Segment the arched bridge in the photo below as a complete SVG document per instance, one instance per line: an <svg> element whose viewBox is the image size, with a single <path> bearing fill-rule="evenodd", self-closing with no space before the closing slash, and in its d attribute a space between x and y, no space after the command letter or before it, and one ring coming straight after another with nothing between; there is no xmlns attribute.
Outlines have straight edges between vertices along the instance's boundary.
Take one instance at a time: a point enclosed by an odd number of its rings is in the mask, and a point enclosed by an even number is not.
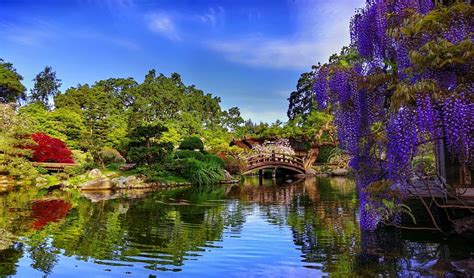
<svg viewBox="0 0 474 278"><path fill-rule="evenodd" d="M275 153L269 154L259 154L251 156L247 159L247 165L243 170L243 174L247 174L254 171L258 170L267 169L274 169L281 168L291 170L297 173L303 174L306 172L304 166L303 159L295 156L288 155Z"/></svg>

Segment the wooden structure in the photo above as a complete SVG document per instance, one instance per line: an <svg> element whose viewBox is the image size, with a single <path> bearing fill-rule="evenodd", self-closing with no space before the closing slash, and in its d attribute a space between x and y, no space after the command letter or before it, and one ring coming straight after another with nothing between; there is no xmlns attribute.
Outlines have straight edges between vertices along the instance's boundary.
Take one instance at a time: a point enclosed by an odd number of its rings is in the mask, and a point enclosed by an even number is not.
<svg viewBox="0 0 474 278"><path fill-rule="evenodd" d="M65 168L77 166L80 164L70 163L55 163L37 162L32 162L32 165L36 167L41 167L49 171L64 171Z"/></svg>
<svg viewBox="0 0 474 278"><path fill-rule="evenodd" d="M279 168L284 169L290 170L296 173L303 174L307 173L304 167L304 160L298 157L289 155L274 153L269 154L258 154L247 158L247 165L243 170L243 174L247 174L254 171L266 169L270 169L275 170Z"/></svg>

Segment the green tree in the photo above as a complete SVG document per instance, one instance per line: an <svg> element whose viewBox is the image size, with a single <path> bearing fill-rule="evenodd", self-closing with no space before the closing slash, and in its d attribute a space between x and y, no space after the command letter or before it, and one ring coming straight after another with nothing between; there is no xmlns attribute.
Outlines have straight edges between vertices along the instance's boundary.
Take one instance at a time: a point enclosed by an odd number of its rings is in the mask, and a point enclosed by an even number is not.
<svg viewBox="0 0 474 278"><path fill-rule="evenodd" d="M81 137L81 148L90 150L93 154L96 159L100 151L104 146L109 146L115 148L122 148L126 143L127 115L120 99L114 96L114 92L110 91L105 91L103 87L99 86L79 85L78 87L68 89L65 93L55 96L55 103L57 110L64 109L74 112L82 117L84 129Z"/></svg>
<svg viewBox="0 0 474 278"><path fill-rule="evenodd" d="M37 132L43 132L66 142L68 146L76 149L81 147L81 142L85 129L84 121L80 114L77 113L66 108L61 108L50 111L49 112L42 103L32 103L20 108L19 114L27 118L31 121L33 129Z"/></svg>
<svg viewBox="0 0 474 278"><path fill-rule="evenodd" d="M34 87L31 91L30 100L32 102L38 102L43 103L47 107L49 107L49 100L55 97L59 93L59 89L61 85L61 80L56 77L56 72L48 65L43 71L36 75L37 76L33 79L34 83Z"/></svg>
<svg viewBox="0 0 474 278"><path fill-rule="evenodd" d="M317 66L313 66L313 71L302 73L297 83L296 90L291 93L288 99L289 103L289 106L287 111L287 115L290 120L293 119L299 115L306 117L310 112L316 108L316 103L314 97L313 91L314 75L314 70Z"/></svg>
<svg viewBox="0 0 474 278"><path fill-rule="evenodd" d="M0 104L0 174L5 174L20 179L32 177L36 172L29 161L27 159L31 154L30 150L22 148L21 147L34 144L30 136L31 130L28 120L18 115L17 114L12 106L7 104Z"/></svg>
<svg viewBox="0 0 474 278"><path fill-rule="evenodd" d="M240 111L238 107L232 107L227 111L223 111L222 117L223 122L223 126L229 130L230 131L234 131L238 129L244 122L244 120L241 116L241 115Z"/></svg>
<svg viewBox="0 0 474 278"><path fill-rule="evenodd" d="M161 125L154 124L152 125L145 125L139 126L131 130L128 136L130 140L128 148L127 157L132 161L141 164L152 164L164 159L172 150L173 146L168 143L159 143L159 139L164 131L167 131L167 128Z"/></svg>
<svg viewBox="0 0 474 278"><path fill-rule="evenodd" d="M0 103L18 102L26 99L25 93L26 89L22 83L23 77L19 74L18 74L16 70L11 63L6 62L2 59L0 59Z"/></svg>

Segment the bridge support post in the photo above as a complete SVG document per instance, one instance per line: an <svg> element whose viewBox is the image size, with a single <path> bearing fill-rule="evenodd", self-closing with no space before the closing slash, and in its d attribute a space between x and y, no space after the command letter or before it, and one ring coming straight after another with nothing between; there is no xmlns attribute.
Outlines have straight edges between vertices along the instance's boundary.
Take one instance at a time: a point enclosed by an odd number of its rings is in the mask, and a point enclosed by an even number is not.
<svg viewBox="0 0 474 278"><path fill-rule="evenodd" d="M276 168L273 168L272 171L272 177L273 179L276 178Z"/></svg>
<svg viewBox="0 0 474 278"><path fill-rule="evenodd" d="M258 172L259 178L259 185L261 186L263 183L263 171L261 168Z"/></svg>

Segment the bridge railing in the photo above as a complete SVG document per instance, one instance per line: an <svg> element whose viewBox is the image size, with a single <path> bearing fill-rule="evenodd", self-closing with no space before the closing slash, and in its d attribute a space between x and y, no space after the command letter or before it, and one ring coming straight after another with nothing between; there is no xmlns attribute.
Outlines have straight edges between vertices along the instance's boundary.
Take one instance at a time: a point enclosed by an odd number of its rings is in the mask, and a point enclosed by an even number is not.
<svg viewBox="0 0 474 278"><path fill-rule="evenodd" d="M294 165L299 167L303 167L303 162L305 161L301 158L294 156L285 154L277 153L272 153L270 154L259 154L251 156L247 159L247 163L249 167L250 167L257 164L268 163L276 163L274 162L289 164Z"/></svg>

